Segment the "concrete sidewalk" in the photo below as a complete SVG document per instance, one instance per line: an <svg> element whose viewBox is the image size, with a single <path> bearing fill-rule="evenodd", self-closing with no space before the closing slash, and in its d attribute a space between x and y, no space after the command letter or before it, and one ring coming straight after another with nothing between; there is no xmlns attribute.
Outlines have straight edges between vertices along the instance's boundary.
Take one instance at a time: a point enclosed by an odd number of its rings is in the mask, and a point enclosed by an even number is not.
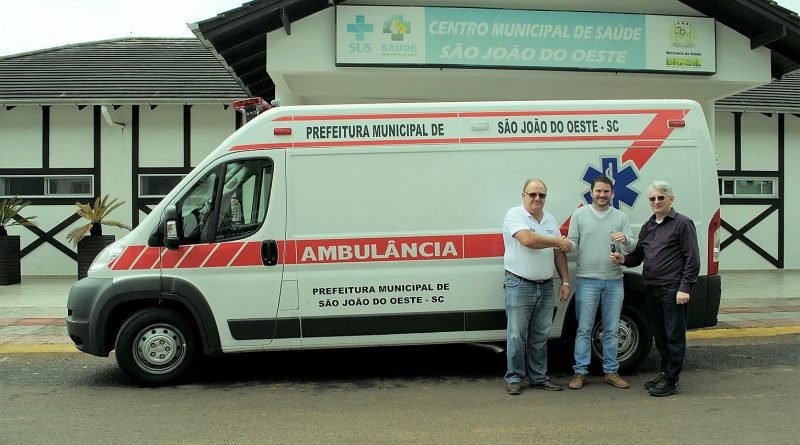
<svg viewBox="0 0 800 445"><path fill-rule="evenodd" d="M689 338L714 338L728 336L763 336L800 333L800 270L773 270L769 271L736 271L722 272L723 295L717 327L689 332ZM21 284L0 287L0 352L31 351L55 352L62 351L77 351L66 333L65 319L66 313L66 302L70 286L76 281L75 277L43 277L25 276Z"/></svg>

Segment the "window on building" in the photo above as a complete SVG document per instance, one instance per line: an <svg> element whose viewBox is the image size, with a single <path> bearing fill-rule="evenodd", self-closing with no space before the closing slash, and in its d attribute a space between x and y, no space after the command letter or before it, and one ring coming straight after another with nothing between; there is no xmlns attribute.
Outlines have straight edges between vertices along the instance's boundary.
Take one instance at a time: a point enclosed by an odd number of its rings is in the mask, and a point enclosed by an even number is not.
<svg viewBox="0 0 800 445"><path fill-rule="evenodd" d="M183 178L186 175L180 174L141 174L139 177L139 197L144 198L162 198L168 194Z"/></svg>
<svg viewBox="0 0 800 445"><path fill-rule="evenodd" d="M94 197L93 184L93 176L89 175L69 176L50 175L46 176L24 175L26 176L0 176L0 197L16 196L30 198L55 197Z"/></svg>
<svg viewBox="0 0 800 445"><path fill-rule="evenodd" d="M777 188L778 182L777 178L743 178L723 177L719 179L719 191L721 197L754 198L777 198Z"/></svg>

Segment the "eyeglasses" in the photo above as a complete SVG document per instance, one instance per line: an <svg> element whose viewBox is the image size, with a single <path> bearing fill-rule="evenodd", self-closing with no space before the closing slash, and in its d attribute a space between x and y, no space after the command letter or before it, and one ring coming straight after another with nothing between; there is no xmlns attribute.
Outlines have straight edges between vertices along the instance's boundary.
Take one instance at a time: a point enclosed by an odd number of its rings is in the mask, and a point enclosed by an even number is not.
<svg viewBox="0 0 800 445"><path fill-rule="evenodd" d="M657 199L660 203L660 201L664 201L666 198L666 196L660 195L658 196L653 196L649 197L650 202L655 202Z"/></svg>
<svg viewBox="0 0 800 445"><path fill-rule="evenodd" d="M545 199L547 195L546 193L528 192L522 192L532 199L534 199L537 197L539 197L541 199Z"/></svg>

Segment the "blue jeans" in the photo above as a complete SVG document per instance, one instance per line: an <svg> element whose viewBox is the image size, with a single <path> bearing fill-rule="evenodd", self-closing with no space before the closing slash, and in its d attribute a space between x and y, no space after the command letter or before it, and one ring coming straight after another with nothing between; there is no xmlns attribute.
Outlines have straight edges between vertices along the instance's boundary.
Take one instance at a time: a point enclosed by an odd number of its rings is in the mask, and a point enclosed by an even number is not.
<svg viewBox="0 0 800 445"><path fill-rule="evenodd" d="M530 384L536 384L549 380L546 374L547 368L547 343L552 323L554 311L554 298L552 281L538 283L525 280L506 274L505 279L505 290L507 325L507 371L505 378L507 383L520 382L528 375Z"/></svg>
<svg viewBox="0 0 800 445"><path fill-rule="evenodd" d="M686 346L687 304L677 305L676 296L679 286L679 282L669 285L656 286L645 285L649 317L654 336L655 344L660 356L660 370L665 373L665 379L672 384L678 382L684 359Z"/></svg>
<svg viewBox="0 0 800 445"><path fill-rule="evenodd" d="M606 374L618 372L619 365L617 361L618 343L618 327L624 296L622 279L606 280L578 277L576 285L575 305L578 328L576 335L574 352L575 364L573 368L576 374L587 374L591 356L592 329L595 322L598 305L601 309L603 336L603 369Z"/></svg>

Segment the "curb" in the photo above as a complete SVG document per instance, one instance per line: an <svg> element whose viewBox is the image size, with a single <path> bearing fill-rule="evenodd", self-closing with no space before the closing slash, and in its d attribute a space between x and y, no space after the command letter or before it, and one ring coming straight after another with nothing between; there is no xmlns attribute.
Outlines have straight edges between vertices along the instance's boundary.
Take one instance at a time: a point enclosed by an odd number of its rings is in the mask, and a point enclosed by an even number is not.
<svg viewBox="0 0 800 445"><path fill-rule="evenodd" d="M768 337L781 335L796 334L800 333L800 326L779 326L777 327L765 327L743 328L727 328L711 329L687 332L687 339L705 339L726 338L749 337Z"/></svg>
<svg viewBox="0 0 800 445"><path fill-rule="evenodd" d="M29 353L76 353L81 352L72 344L4 344L0 346L0 354Z"/></svg>

